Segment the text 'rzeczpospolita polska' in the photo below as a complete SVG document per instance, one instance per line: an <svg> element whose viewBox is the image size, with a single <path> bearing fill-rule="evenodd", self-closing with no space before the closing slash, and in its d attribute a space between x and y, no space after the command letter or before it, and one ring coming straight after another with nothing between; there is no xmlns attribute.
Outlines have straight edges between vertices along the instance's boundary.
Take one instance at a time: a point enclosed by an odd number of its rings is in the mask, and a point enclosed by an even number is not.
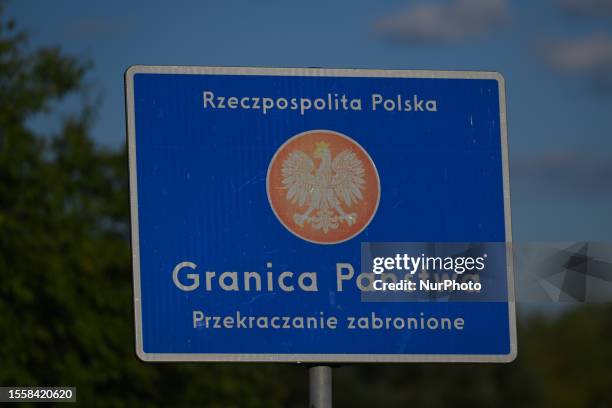
<svg viewBox="0 0 612 408"><path fill-rule="evenodd" d="M294 111L300 115L304 115L309 112L323 111L348 112L358 112L367 109L376 112L438 112L438 103L436 99L430 99L414 94L407 94L385 95L373 92L368 98L346 96L346 94L330 93L317 97L291 96L284 97L256 96L235 96L221 95L206 89L203 93L203 106L205 110L234 110L257 111L264 115L276 111Z"/></svg>

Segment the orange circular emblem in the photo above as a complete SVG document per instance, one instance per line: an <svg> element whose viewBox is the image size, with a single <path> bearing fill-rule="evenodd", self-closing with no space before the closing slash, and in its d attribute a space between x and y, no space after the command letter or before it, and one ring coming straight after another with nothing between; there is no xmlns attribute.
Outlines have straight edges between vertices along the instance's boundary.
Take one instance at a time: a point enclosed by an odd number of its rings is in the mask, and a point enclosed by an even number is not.
<svg viewBox="0 0 612 408"><path fill-rule="evenodd" d="M322 244L333 244L343 242L356 236L367 227L375 215L380 200L380 181L375 165L366 151L353 139L337 132L326 130L314 130L298 134L289 139L277 150L270 163L267 175L267 193L272 210L285 228L295 235L307 241Z"/></svg>

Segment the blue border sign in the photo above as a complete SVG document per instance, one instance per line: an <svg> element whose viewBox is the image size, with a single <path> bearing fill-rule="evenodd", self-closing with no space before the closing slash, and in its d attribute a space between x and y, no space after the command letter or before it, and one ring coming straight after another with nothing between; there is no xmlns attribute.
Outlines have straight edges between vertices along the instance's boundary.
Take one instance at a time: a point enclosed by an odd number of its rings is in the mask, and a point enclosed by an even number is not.
<svg viewBox="0 0 612 408"><path fill-rule="evenodd" d="M509 248L511 233L504 80L495 72L133 66L126 73L126 97L129 156L136 341L136 352L143 361L407 362L509 362L517 353L512 266L510 252L496 252L497 264L481 271L496 295L476 302L462 297L445 301L389 301L365 296L379 275L368 265L362 265L362 250L389 252L381 243L494 243ZM485 256L454 264L455 273L485 265ZM428 263L425 250L411 258L415 271ZM399 262L374 261L374 269L401 268Z"/></svg>

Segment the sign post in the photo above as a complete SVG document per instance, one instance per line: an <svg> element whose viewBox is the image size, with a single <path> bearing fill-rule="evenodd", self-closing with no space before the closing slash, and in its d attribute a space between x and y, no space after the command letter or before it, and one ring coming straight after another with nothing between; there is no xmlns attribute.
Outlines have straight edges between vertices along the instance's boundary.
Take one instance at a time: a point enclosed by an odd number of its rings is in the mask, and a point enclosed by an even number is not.
<svg viewBox="0 0 612 408"><path fill-rule="evenodd" d="M129 153L136 340L136 354L145 361L345 363L349 362L512 362L517 351L511 256L507 256L511 233L504 80L498 73L476 72L133 66L126 73L126 103ZM310 368L312 406L328 406L331 402L331 367L321 365Z"/></svg>
<svg viewBox="0 0 612 408"><path fill-rule="evenodd" d="M309 368L309 408L332 408L332 366L316 365Z"/></svg>

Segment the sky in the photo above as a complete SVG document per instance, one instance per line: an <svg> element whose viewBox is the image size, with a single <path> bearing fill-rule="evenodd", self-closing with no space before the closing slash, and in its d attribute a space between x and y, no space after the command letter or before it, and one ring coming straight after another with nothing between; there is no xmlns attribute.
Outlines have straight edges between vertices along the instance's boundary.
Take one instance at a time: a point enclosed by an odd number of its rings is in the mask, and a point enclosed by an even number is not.
<svg viewBox="0 0 612 408"><path fill-rule="evenodd" d="M612 0L537 0L343 1L239 0L217 1L116 1L92 2L60 0L49 2L22 0L7 3L7 14L15 18L19 27L29 32L31 46L60 46L65 52L91 60L95 64L88 77L92 95L101 97L100 111L91 133L100 144L115 149L125 144L124 71L131 65L179 65L474 70L500 71L506 82L514 241L612 241ZM58 124L57 116L32 118L31 127L50 132ZM66 115L83 103L82 96L73 96L57 108Z"/></svg>

